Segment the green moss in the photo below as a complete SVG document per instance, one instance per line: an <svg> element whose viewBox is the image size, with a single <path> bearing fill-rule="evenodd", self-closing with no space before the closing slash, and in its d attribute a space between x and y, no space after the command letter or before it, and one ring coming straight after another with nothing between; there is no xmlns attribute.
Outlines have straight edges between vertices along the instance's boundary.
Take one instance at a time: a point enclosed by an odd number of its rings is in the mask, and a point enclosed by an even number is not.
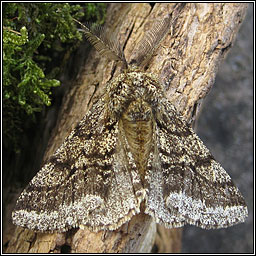
<svg viewBox="0 0 256 256"><path fill-rule="evenodd" d="M104 15L106 8L105 4L97 3L88 4L56 3L3 3L3 106L3 133L5 146L14 149L17 153L20 149L22 133L27 128L25 124L29 124L33 120L35 120L35 113L42 111L43 107L51 105L51 89L61 84L57 79L61 65L66 58L77 46L82 37L73 21L73 18L80 19L83 17L100 23L104 23ZM55 56L53 60L51 56Z"/></svg>

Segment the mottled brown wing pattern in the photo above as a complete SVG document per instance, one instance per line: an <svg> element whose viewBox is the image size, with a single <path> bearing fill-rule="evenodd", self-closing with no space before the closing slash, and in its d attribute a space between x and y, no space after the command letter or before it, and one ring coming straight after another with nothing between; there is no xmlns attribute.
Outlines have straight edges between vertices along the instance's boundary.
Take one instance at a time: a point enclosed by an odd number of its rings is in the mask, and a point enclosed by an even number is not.
<svg viewBox="0 0 256 256"><path fill-rule="evenodd" d="M200 139L186 123L181 116L178 115L174 107L167 99L163 98L159 106L156 116L156 146L159 158L155 161L159 164L155 169L161 169L161 173L157 174L162 176L162 196L165 204L175 216L182 216L181 220L176 225L174 221L170 226L181 226L185 223L196 225L203 228L221 228L230 226L244 221L248 214L245 202L241 194L227 173L213 157ZM151 176L155 175L153 169L149 171Z"/></svg>
<svg viewBox="0 0 256 256"><path fill-rule="evenodd" d="M115 229L131 218L131 216L139 211L140 200L142 200L142 195L138 194L141 188L140 179L134 169L133 176L131 176L129 161L123 145L118 138L124 138L124 135L120 134L118 128L118 122L112 119L107 115L104 102L100 99L92 108L71 133L61 146L42 168L32 180L20 196L12 215L14 224L37 231L57 231L62 232L74 227L84 227L86 226L95 231L102 229Z"/></svg>
<svg viewBox="0 0 256 256"><path fill-rule="evenodd" d="M165 178L161 164L162 159L160 158L158 146L158 136L156 132L158 128L155 122L153 141L153 145L152 150L149 155L147 166L148 167L146 172L145 179L145 185L147 193L145 213L147 213L153 217L157 223L164 225L169 228L180 227L187 223L186 222L184 216L180 215L175 208L167 207L164 196L165 182Z"/></svg>

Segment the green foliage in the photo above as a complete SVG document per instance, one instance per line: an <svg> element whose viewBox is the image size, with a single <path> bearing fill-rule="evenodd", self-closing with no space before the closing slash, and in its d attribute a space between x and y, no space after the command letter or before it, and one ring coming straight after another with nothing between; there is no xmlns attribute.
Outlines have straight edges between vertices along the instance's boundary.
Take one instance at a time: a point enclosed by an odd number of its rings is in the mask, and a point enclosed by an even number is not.
<svg viewBox="0 0 256 256"><path fill-rule="evenodd" d="M28 123L35 119L35 113L42 111L44 106L50 106L51 102L50 96L52 88L60 85L60 81L56 80L59 68L65 59L66 54L71 52L77 45L82 36L78 31L72 18L81 19L84 15L86 19L93 19L101 24L104 20L104 15L100 15L105 12L105 4L95 3L90 4L54 3L38 3L3 3L3 106L3 133L5 146L12 147L16 152L20 150L21 136Z"/></svg>
<svg viewBox="0 0 256 256"><path fill-rule="evenodd" d="M106 8L106 4L102 3L88 3L87 5L86 3L86 8L84 9L85 19L88 20L92 20L97 23L99 24L103 24L105 20Z"/></svg>

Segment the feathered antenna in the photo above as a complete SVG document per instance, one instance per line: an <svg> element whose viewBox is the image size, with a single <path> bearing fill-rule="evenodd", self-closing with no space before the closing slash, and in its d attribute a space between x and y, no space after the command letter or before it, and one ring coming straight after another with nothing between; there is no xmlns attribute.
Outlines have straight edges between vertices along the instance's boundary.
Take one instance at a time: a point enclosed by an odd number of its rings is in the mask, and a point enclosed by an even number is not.
<svg viewBox="0 0 256 256"><path fill-rule="evenodd" d="M85 25L83 24L79 21L73 18L73 20L82 26L83 30L84 33L87 39L96 49L102 56L106 57L111 60L121 61L127 68L127 64L124 53L121 46L119 41L114 40L108 36L103 27L97 24L93 23L92 24L88 23Z"/></svg>
<svg viewBox="0 0 256 256"><path fill-rule="evenodd" d="M160 21L158 21L153 25L152 29L147 32L144 38L140 41L139 46L137 51L138 53L135 58L130 61L130 64L134 63L138 66L144 66L149 60L154 52L170 29L171 25L175 22L179 15L180 11L184 8L185 4L186 3L180 3L175 6L173 11L172 14Z"/></svg>

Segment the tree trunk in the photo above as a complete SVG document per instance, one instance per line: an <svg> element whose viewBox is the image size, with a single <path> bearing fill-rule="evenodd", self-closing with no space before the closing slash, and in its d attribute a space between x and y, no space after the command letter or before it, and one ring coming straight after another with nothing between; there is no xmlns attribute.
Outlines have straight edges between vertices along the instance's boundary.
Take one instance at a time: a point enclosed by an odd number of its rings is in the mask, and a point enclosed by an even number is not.
<svg viewBox="0 0 256 256"><path fill-rule="evenodd" d="M247 4L239 3L187 3L172 28L153 55L147 67L147 72L151 72L159 75L159 80L164 86L168 98L188 121L193 120L197 112L198 105L207 94L213 84L219 64L232 45L239 27L245 15ZM126 253L152 252L167 252L171 253L180 252L181 246L181 228L168 230L155 224L151 217L142 213L133 217L131 221L114 231L91 232L87 230L74 229L62 234L49 234L37 233L17 227L13 236L10 241L6 252L13 253L36 253L63 252L86 253ZM115 63L103 58L93 49L90 53L86 64L63 101L56 127L53 132L45 155L45 159L52 155L76 124L86 113L92 104L101 94L106 83L120 72L120 68ZM131 4L127 3L116 3L109 6L107 14L106 26L119 33L115 34L125 47L125 54L128 61L136 50L139 41L156 20L160 20L173 10L174 4L156 4L152 6L146 3Z"/></svg>

